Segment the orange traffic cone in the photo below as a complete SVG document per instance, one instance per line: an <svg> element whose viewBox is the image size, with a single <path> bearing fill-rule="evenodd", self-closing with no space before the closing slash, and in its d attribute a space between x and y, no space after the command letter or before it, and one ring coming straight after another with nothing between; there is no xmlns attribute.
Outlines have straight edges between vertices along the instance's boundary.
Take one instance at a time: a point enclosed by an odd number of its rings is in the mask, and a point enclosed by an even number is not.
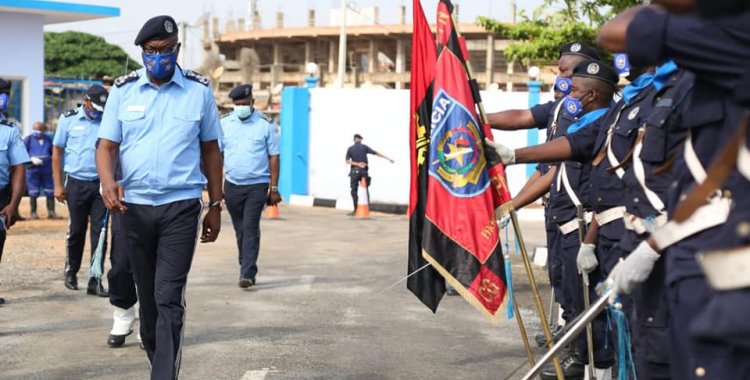
<svg viewBox="0 0 750 380"><path fill-rule="evenodd" d="M362 177L360 181L360 185L358 189L357 195L358 197L357 208L354 216L357 218L369 218L370 214L369 207L369 201L367 187L366 178Z"/></svg>
<svg viewBox="0 0 750 380"><path fill-rule="evenodd" d="M267 205L265 209L265 215L266 219L279 219L280 217L279 210L277 205Z"/></svg>

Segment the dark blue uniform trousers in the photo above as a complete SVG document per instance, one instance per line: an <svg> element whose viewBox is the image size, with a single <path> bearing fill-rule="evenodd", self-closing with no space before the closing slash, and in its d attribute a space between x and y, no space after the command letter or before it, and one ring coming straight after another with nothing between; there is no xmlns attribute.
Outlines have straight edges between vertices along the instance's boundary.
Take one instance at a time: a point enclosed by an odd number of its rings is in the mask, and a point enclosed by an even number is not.
<svg viewBox="0 0 750 380"><path fill-rule="evenodd" d="M560 245L560 239L561 233L558 227L551 223L546 226L546 235L548 250L548 257L547 266L550 283L553 288L555 300L559 303L563 311L563 319L567 320L571 319L571 309L568 300L565 299L563 285L563 268L562 251L559 249Z"/></svg>
<svg viewBox="0 0 750 380"><path fill-rule="evenodd" d="M5 187L7 188L0 189L0 209L5 208L9 204L10 200L10 191L9 187ZM2 259L3 251L6 238L7 234L5 228L0 228L0 262Z"/></svg>
<svg viewBox="0 0 750 380"><path fill-rule="evenodd" d="M260 245L260 219L268 197L269 184L238 185L225 181L224 187L226 204L233 223L239 253L240 277L254 280L258 271L257 264Z"/></svg>
<svg viewBox="0 0 750 380"><path fill-rule="evenodd" d="M128 253L123 226L123 214L119 213L112 213L110 222L111 240L111 248L110 257L111 267L107 275L109 287L109 299L111 304L122 309L128 309L136 304L137 298L136 289L132 271L128 257Z"/></svg>
<svg viewBox="0 0 750 380"><path fill-rule="evenodd" d="M571 317L574 318L584 311L583 288L583 282L582 277L578 272L576 261L580 245L578 233L574 232L561 236L561 241L563 264L563 279L564 297L569 300L572 313ZM592 323L592 333L593 337L595 368L610 368L614 363L614 357L611 344L606 344L613 341L608 338L607 319L606 314L600 314ZM586 334L581 334L574 342L575 351L580 362L588 365L587 345ZM595 290L596 284L602 280L600 269L596 268L589 276L589 297L592 302L598 298ZM571 319L565 320L570 323Z"/></svg>
<svg viewBox="0 0 750 380"><path fill-rule="evenodd" d="M197 240L197 231L202 205L200 199L191 199L158 206L127 204L128 209L123 215L123 223L130 263L134 273L140 307L140 332L143 344L151 365L151 380L176 379L179 374L185 315L185 297L186 283L193 257Z"/></svg>
<svg viewBox="0 0 750 380"><path fill-rule="evenodd" d="M100 194L100 185L98 180L90 181L84 181L68 176L66 180L67 202L69 213L69 227L67 241L67 252L65 274L76 274L80 269L86 237L86 231L90 222L91 256L92 260L97 246L106 210ZM101 261L101 269L103 274L105 256ZM103 254L106 255L107 248L105 240Z"/></svg>

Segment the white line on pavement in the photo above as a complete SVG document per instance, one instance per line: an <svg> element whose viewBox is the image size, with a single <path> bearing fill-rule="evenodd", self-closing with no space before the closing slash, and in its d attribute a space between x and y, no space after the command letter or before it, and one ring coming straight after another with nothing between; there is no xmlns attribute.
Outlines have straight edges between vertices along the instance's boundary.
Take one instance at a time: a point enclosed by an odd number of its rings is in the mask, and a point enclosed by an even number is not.
<svg viewBox="0 0 750 380"><path fill-rule="evenodd" d="M265 378L270 371L269 369L262 369L264 370L249 371L248 370L240 380L261 380L265 379Z"/></svg>

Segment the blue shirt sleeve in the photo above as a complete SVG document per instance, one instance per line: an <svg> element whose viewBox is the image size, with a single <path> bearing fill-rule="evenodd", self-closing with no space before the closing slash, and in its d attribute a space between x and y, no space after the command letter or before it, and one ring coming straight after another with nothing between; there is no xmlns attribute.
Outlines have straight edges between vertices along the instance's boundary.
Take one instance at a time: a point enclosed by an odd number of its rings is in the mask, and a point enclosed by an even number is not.
<svg viewBox="0 0 750 380"><path fill-rule="evenodd" d="M735 87L745 71L750 57L750 14L746 13L738 16L709 21L695 16L679 16L649 8L645 8L637 14L628 27L626 39L626 49L633 66L646 66L662 64L666 59L672 59L681 67L692 71L701 79L730 90Z"/></svg>
<svg viewBox="0 0 750 380"><path fill-rule="evenodd" d="M280 154L280 137L278 131L276 127L273 123L267 123L269 132L267 139L268 154L271 156L275 156Z"/></svg>
<svg viewBox="0 0 750 380"><path fill-rule="evenodd" d="M547 128L548 124L548 119L555 105L555 101L550 101L546 103L539 104L531 108L530 111L534 120L534 128L541 129Z"/></svg>
<svg viewBox="0 0 750 380"><path fill-rule="evenodd" d="M108 98L99 128L98 138L101 138L118 143L122 142L122 126L119 117L121 90L118 86L113 88Z"/></svg>
<svg viewBox="0 0 750 380"><path fill-rule="evenodd" d="M585 162L593 159L596 153L594 151L600 127L602 120L607 119L606 117L603 117L598 119L598 120L571 134L567 134L563 137L567 138L571 146L572 156L573 161Z"/></svg>
<svg viewBox="0 0 750 380"><path fill-rule="evenodd" d="M374 150L368 146L366 144L365 146L367 155L368 154L377 155L378 153Z"/></svg>
<svg viewBox="0 0 750 380"><path fill-rule="evenodd" d="M213 141L214 140L219 140L222 134L221 131L218 109L216 104L215 99L210 87L206 87L204 94L204 114L201 120L199 137L201 142Z"/></svg>
<svg viewBox="0 0 750 380"><path fill-rule="evenodd" d="M58 120L57 129L56 129L53 141L53 145L61 148L65 148L67 143L68 127L66 119L62 114Z"/></svg>
<svg viewBox="0 0 750 380"><path fill-rule="evenodd" d="M345 158L347 161L351 159L352 157L351 150L351 146L349 149L348 147L346 154L346 158Z"/></svg>
<svg viewBox="0 0 750 380"><path fill-rule="evenodd" d="M30 158L26 149L22 141L20 133L17 129L13 128L13 130L9 144L8 151L9 158L9 162L11 166L25 164L30 162Z"/></svg>

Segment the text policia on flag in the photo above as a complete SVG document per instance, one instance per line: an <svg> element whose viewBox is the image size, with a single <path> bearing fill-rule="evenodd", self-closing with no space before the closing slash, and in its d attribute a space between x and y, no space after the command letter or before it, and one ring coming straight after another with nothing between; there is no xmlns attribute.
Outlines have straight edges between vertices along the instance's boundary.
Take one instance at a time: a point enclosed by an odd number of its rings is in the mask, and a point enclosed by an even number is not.
<svg viewBox="0 0 750 380"><path fill-rule="evenodd" d="M426 194L424 222L422 233L422 255L467 301L478 308L493 321L499 320L498 312L507 291L505 268L494 210L510 199L504 169L497 156L488 154L484 146L484 137L492 137L489 127L479 121L476 109L480 101L476 83L470 80L467 70L466 55L451 15L453 7L449 0L441 0L438 6L437 35L437 59L432 90L432 110L429 120L423 123L430 125L427 159L419 169L427 168L427 181L419 195ZM415 179L423 170L411 173Z"/></svg>

